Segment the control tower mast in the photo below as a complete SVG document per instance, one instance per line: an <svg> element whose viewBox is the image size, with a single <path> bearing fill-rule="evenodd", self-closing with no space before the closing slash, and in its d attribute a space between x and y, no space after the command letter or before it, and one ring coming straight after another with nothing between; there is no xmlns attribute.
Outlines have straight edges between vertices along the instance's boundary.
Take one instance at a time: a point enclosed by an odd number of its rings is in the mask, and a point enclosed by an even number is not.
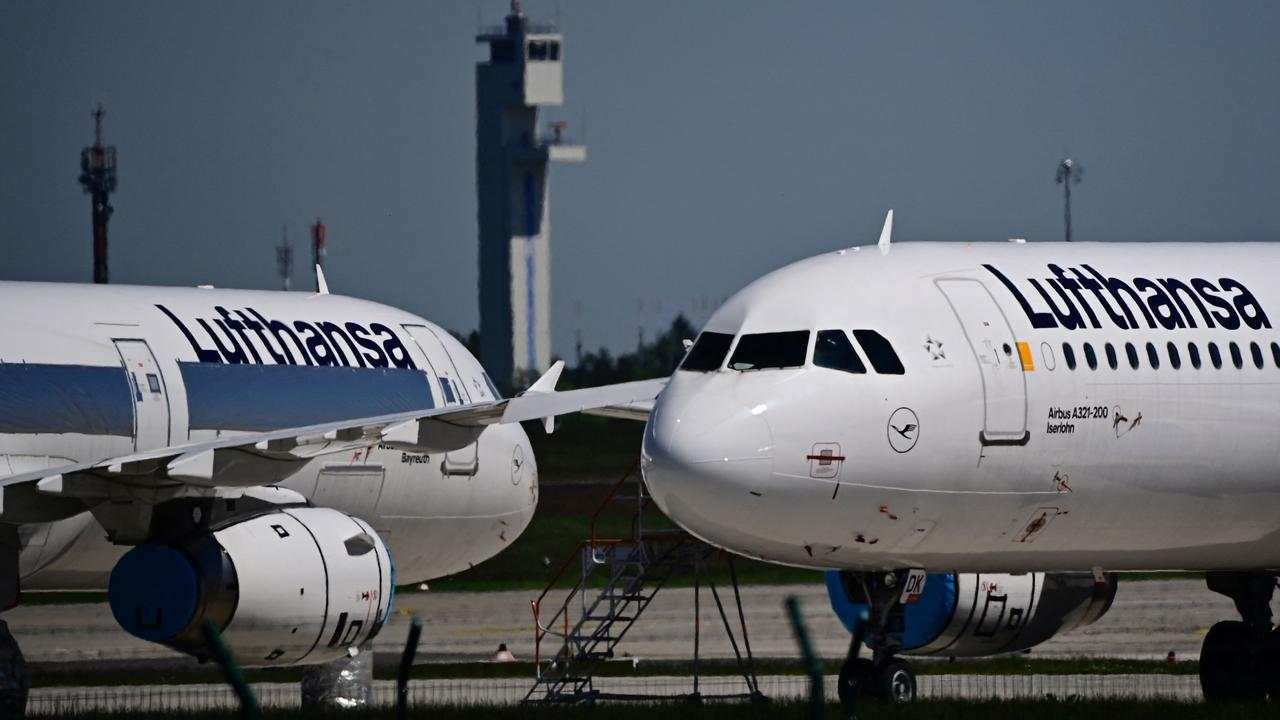
<svg viewBox="0 0 1280 720"><path fill-rule="evenodd" d="M538 128L538 107L563 105L562 35L553 27L531 24L516 1L502 26L479 33L477 42L489 44L489 59L477 64L476 81L477 115L477 176L480 258L480 309L481 359L492 379L506 390L550 366L551 349L548 163L552 161L585 161L585 146L571 144L564 136L565 125L557 122L545 136Z"/></svg>
<svg viewBox="0 0 1280 720"><path fill-rule="evenodd" d="M92 199L93 251L93 278L95 283L108 284L107 237L107 225L113 210L108 198L117 188L116 169L116 147L103 147L103 120L105 113L100 104L93 114L95 122L95 144L82 150L80 162L81 173L79 179L86 194L90 194Z"/></svg>

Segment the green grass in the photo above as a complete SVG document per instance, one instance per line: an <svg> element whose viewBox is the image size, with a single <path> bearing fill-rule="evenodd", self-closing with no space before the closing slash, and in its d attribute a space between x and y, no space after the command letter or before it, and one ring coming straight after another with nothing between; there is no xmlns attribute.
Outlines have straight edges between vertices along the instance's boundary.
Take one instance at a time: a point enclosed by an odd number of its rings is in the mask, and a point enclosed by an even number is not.
<svg viewBox="0 0 1280 720"><path fill-rule="evenodd" d="M1280 713L1275 706L1262 703L1215 704L1156 701L1047 699L1009 701L991 700L977 701L933 700L901 705L867 701L857 704L858 717L864 720L908 720L945 718L951 720L1109 720L1114 717L1129 720L1202 720L1227 718L1246 720L1279 717ZM806 702L724 703L677 701L666 703L608 703L594 706L433 707L410 710L410 717L438 720L458 720L476 718L500 718L514 720L567 720L605 718L609 720L651 720L656 716L713 720L796 720L814 718L815 714ZM94 713L69 716L85 720L119 720L126 717L147 720L174 718L201 720L227 717L227 713ZM395 717L394 710L346 710L339 715L348 720L369 720ZM275 720L301 720L313 716L298 710L282 711L263 711L263 717ZM824 716L833 719L844 717L838 704L828 704Z"/></svg>
<svg viewBox="0 0 1280 720"><path fill-rule="evenodd" d="M645 423L640 422L574 414L558 418L555 432L550 435L546 434L540 423L525 423L524 426L534 451L541 482L548 484L563 482L597 481L617 478L638 461Z"/></svg>

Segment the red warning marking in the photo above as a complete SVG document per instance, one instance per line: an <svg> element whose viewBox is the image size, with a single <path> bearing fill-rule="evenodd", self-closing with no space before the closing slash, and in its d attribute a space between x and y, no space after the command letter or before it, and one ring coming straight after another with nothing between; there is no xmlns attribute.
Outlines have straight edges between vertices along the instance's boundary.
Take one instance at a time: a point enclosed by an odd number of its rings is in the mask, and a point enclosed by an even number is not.
<svg viewBox="0 0 1280 720"><path fill-rule="evenodd" d="M828 465L834 462L842 462L846 460L845 456L839 456L832 454L830 450L825 450L819 455L810 455L806 456L806 459L811 461L815 460L819 461L820 465Z"/></svg>

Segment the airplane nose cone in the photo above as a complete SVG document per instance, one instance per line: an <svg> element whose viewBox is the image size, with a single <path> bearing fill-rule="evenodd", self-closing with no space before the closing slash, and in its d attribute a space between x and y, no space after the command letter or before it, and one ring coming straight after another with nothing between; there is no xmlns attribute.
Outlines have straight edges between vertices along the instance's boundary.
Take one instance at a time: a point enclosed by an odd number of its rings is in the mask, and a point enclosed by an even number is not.
<svg viewBox="0 0 1280 720"><path fill-rule="evenodd" d="M657 402L646 429L641 460L647 487L661 509L691 532L709 539L726 536L718 530L739 529L767 492L773 469L773 439L762 405L751 409L735 399L728 388L705 383L700 386L672 381Z"/></svg>

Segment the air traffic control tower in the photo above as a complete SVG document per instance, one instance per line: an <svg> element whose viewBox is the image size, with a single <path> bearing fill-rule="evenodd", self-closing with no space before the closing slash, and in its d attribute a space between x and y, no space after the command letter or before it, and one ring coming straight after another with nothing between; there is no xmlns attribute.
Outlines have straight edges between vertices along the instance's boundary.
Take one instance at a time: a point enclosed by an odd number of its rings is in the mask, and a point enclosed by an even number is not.
<svg viewBox="0 0 1280 720"><path fill-rule="evenodd" d="M563 136L564 124L557 124L539 132L538 108L563 104L562 35L554 28L531 24L515 1L503 25L478 34L477 42L488 44L490 58L477 64L476 81L477 113L477 176L480 258L480 312L481 360L493 380L507 390L549 367L551 354L550 287L550 223L548 209L548 162L555 161L582 162L586 157L585 146L570 144Z"/></svg>

